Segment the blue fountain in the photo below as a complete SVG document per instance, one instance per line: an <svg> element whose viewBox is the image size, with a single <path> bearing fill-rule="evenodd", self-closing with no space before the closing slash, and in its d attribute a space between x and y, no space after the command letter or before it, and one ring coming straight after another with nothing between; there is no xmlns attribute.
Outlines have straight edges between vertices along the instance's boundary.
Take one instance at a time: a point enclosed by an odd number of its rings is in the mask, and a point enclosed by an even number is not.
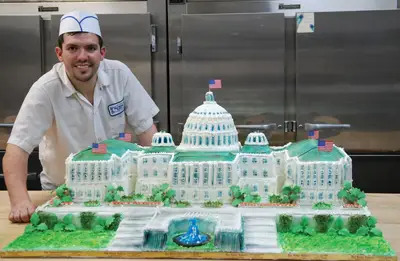
<svg viewBox="0 0 400 261"><path fill-rule="evenodd" d="M197 224L197 220L195 219L190 219L190 225L186 233L177 236L173 238L173 241L177 244L181 246L187 247L191 247L200 246L205 244L209 242L210 238L210 236L206 234L200 232L198 227Z"/></svg>

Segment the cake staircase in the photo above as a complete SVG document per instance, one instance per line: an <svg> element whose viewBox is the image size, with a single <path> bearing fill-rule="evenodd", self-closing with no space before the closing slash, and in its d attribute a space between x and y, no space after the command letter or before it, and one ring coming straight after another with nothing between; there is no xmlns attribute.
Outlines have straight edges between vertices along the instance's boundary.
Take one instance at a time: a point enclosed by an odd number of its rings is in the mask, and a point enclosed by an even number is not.
<svg viewBox="0 0 400 261"><path fill-rule="evenodd" d="M245 248L246 252L259 253L278 253L282 252L281 248L278 246L276 224L275 220L275 216L260 216L256 217L246 216L244 218L244 230L245 234L244 239Z"/></svg>
<svg viewBox="0 0 400 261"><path fill-rule="evenodd" d="M144 228L145 226L151 218L151 216L145 218L141 217L140 219L136 218L138 217L126 216L121 222L116 232L116 235L111 243L107 248L107 250L112 251L140 251L144 241Z"/></svg>

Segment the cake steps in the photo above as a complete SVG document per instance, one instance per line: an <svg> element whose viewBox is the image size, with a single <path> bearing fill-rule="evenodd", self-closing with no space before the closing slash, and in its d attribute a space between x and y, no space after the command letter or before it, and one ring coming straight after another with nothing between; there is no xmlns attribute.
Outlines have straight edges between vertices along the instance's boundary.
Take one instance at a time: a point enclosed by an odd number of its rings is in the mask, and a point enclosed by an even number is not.
<svg viewBox="0 0 400 261"><path fill-rule="evenodd" d="M111 243L107 248L107 250L112 251L140 251L143 244L144 238L144 228L145 226L151 218L151 216L141 218L126 216L121 222L116 233L116 235Z"/></svg>
<svg viewBox="0 0 400 261"><path fill-rule="evenodd" d="M248 217L244 217L244 238L245 248L247 252L258 253L256 252L265 253L278 253L283 252L278 245L276 228L275 217L255 217L255 218L247 216Z"/></svg>

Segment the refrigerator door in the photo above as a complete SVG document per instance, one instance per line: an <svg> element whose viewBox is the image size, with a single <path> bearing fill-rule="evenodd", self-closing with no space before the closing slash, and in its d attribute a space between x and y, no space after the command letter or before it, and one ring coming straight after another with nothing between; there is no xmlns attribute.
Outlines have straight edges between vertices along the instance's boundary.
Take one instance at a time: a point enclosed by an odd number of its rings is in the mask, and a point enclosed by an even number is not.
<svg viewBox="0 0 400 261"><path fill-rule="evenodd" d="M208 89L209 79L222 79L222 89L214 90L216 101L232 115L236 125L261 125L276 126L283 124L284 108L284 14L270 14L264 13L250 14L191 14L182 16L182 28L181 35L182 47L181 72L182 86L170 86L171 112L171 132L178 137L182 129L179 124L184 123L189 114L204 101L204 96ZM283 128L264 130L271 143L279 144L283 142ZM250 131L244 126L243 129L239 129L241 142ZM176 140L177 144L181 140Z"/></svg>
<svg viewBox="0 0 400 261"><path fill-rule="evenodd" d="M350 129L333 128L321 130L319 135L325 139L333 140L335 144L345 148L349 152L370 152L386 153L400 152L400 122L398 118L400 111L399 101L400 95L400 10L380 11L340 12L314 13L315 31L311 33L296 32L296 82L297 122L302 126L316 126L311 124L351 124ZM304 129L299 128L297 134L297 140L305 139L306 135Z"/></svg>
<svg viewBox="0 0 400 261"><path fill-rule="evenodd" d="M0 16L0 69L0 82L1 86L0 91L0 150L4 150L14 121L21 105L25 97L31 86L42 74L41 35L41 26L42 20L37 14L32 16Z"/></svg>

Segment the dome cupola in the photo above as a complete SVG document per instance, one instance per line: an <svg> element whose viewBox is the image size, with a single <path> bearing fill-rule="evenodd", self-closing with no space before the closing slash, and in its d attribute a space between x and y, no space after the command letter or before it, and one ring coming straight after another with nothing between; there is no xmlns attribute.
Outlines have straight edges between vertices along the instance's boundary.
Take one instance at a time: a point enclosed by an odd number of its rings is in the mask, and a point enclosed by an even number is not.
<svg viewBox="0 0 400 261"><path fill-rule="evenodd" d="M251 132L247 137L245 143L245 145L262 145L264 146L269 145L268 141L264 133L258 132Z"/></svg>
<svg viewBox="0 0 400 261"><path fill-rule="evenodd" d="M173 143L172 135L169 133L163 131L159 131L161 132L158 132L153 135L152 142L151 146L171 146L175 146L174 141Z"/></svg>
<svg viewBox="0 0 400 261"><path fill-rule="evenodd" d="M205 100L202 105L198 106L194 111L190 113L188 118L185 123L181 142L177 150L182 151L239 151L238 134L231 115L221 106L216 103L213 93L210 91L205 94Z"/></svg>

